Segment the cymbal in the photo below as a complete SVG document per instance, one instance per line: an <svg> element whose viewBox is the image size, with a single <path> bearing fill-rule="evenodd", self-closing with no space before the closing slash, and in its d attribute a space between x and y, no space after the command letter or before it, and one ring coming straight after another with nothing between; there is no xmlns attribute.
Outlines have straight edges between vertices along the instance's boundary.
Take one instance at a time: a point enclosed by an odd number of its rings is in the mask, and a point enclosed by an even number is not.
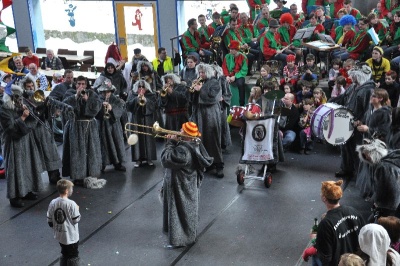
<svg viewBox="0 0 400 266"><path fill-rule="evenodd" d="M284 91L280 90L273 90L269 92L265 94L264 93L265 98L272 100L281 99L283 98L285 94Z"/></svg>
<svg viewBox="0 0 400 266"><path fill-rule="evenodd" d="M275 115L288 116L291 114L291 110L289 108L283 107L275 107L274 109L274 113Z"/></svg>

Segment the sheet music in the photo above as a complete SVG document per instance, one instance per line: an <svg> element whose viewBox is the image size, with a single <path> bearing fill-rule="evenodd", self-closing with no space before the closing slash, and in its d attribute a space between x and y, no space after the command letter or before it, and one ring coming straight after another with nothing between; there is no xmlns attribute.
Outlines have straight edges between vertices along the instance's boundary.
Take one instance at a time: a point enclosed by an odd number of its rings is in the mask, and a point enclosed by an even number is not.
<svg viewBox="0 0 400 266"><path fill-rule="evenodd" d="M293 38L294 40L299 39L305 39L311 37L311 36L313 33L316 27L309 27L307 28L301 29L297 30L297 31L294 37Z"/></svg>
<svg viewBox="0 0 400 266"><path fill-rule="evenodd" d="M377 45L379 44L379 38L373 27L372 27L367 31L370 36L371 36L372 40L376 46Z"/></svg>
<svg viewBox="0 0 400 266"><path fill-rule="evenodd" d="M333 45L337 44L335 42L330 35L322 34L318 34L318 35L322 42L323 41L329 43Z"/></svg>

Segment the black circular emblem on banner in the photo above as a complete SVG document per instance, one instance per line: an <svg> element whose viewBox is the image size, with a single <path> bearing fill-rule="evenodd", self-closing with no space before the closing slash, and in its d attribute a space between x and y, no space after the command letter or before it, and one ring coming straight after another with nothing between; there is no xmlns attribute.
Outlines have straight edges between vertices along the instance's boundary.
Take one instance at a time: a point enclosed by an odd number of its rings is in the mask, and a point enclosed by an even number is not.
<svg viewBox="0 0 400 266"><path fill-rule="evenodd" d="M66 215L63 209L59 208L57 208L54 212L54 217L57 224L62 224L64 223L66 219Z"/></svg>
<svg viewBox="0 0 400 266"><path fill-rule="evenodd" d="M264 125L260 124L259 124L255 126L252 131L252 136L254 140L260 142L264 140L266 136L266 129Z"/></svg>

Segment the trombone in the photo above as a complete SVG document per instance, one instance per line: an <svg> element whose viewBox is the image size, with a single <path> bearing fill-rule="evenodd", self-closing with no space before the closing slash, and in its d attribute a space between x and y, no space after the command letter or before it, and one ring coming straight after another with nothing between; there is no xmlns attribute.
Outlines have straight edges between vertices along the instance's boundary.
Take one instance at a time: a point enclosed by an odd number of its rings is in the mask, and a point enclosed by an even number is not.
<svg viewBox="0 0 400 266"><path fill-rule="evenodd" d="M158 122L154 122L153 126L148 126L140 124L130 123L129 122L125 124L125 131L126 133L130 132L135 134L130 134L127 141L129 145L134 145L138 142L138 138L137 134L140 134L152 136L156 138L160 138L171 139L166 136L169 135L173 135L177 136L179 141L188 141L183 139L184 138L190 138L189 142L194 142L195 144L199 144L201 143L201 139L199 137L195 137L187 135L183 135L181 132L169 130L160 127ZM134 126L140 127L146 129L152 129L152 133L142 131L138 130L134 130L129 127Z"/></svg>

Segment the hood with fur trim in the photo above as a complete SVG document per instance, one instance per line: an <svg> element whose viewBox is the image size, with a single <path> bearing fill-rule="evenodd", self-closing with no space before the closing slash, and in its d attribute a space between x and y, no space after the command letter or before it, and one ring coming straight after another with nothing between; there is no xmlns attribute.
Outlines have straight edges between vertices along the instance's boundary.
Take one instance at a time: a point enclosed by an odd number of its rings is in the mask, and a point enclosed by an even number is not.
<svg viewBox="0 0 400 266"><path fill-rule="evenodd" d="M137 71L140 72L141 72L142 66L143 65L147 65L149 67L149 71L153 71L153 67L151 63L148 61L139 61L137 65Z"/></svg>
<svg viewBox="0 0 400 266"><path fill-rule="evenodd" d="M161 77L161 80L164 87L166 83L166 79L172 79L174 84L176 84L176 85L181 83L181 79L178 75L172 73L168 74L167 74Z"/></svg>
<svg viewBox="0 0 400 266"><path fill-rule="evenodd" d="M137 93L139 85L144 85L144 86L148 91L153 92L149 83L148 83L144 80L139 80L134 84L132 89L133 93Z"/></svg>

